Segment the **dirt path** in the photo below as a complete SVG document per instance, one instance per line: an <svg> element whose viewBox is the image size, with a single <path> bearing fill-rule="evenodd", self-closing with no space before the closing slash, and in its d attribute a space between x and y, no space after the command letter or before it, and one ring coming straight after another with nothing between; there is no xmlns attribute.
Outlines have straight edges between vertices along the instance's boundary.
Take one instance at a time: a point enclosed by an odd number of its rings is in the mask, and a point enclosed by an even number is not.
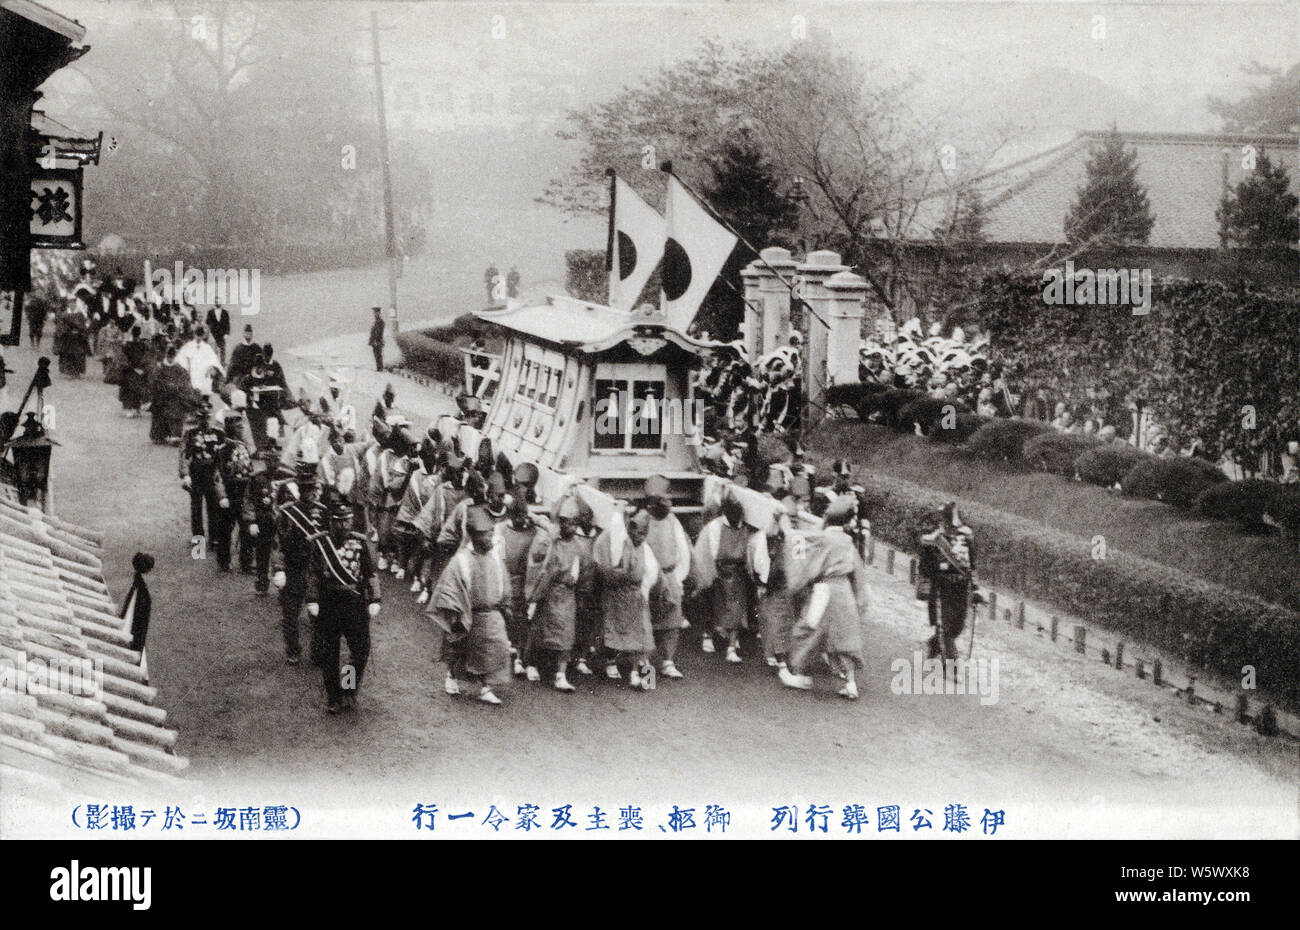
<svg viewBox="0 0 1300 930"><path fill-rule="evenodd" d="M777 805L889 805L933 810L940 824L945 804L966 803L976 826L984 808L1005 810L1009 836L1295 837L1299 831L1295 747L1264 739L1229 721L1185 706L1141 682L996 624L982 624L976 654L999 663L998 703L984 706L977 695L895 695L890 689L892 660L910 658L926 634L923 610L905 585L873 569L874 599L861 701L846 703L822 680L813 695L783 689L751 644L740 667L700 653L694 630L684 640L679 663L687 677L645 694L585 679L578 694L563 695L541 685L515 684L499 709L446 697L433 661L433 635L403 584L386 577L384 610L373 628L373 651L357 714L328 717L316 670L283 664L276 601L254 597L250 576L217 574L215 563L190 559L187 500L176 478L176 449L149 444L147 419L122 420L114 389L94 379L71 383L56 375L59 434L54 466L58 513L106 532L108 584L119 596L129 585L129 557L140 548L157 556L149 662L159 702L180 734L177 751L191 760L192 804L297 803L309 812L305 835L411 835L411 804L425 800L445 810L514 811L516 805L641 806L660 821L670 805L729 807L735 832L764 836ZM18 349L6 357L22 385L34 365L34 353Z"/></svg>

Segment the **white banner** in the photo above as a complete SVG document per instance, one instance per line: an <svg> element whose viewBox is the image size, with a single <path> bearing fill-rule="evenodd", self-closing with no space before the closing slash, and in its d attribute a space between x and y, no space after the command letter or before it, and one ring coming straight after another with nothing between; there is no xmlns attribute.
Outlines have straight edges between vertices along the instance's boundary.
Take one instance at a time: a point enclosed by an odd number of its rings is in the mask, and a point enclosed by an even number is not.
<svg viewBox="0 0 1300 930"><path fill-rule="evenodd" d="M693 320L702 302L737 243L737 237L717 222L684 186L674 177L669 175L666 215L668 238L664 251L663 284L663 301L669 325L681 331L685 330Z"/></svg>
<svg viewBox="0 0 1300 930"><path fill-rule="evenodd" d="M615 178L613 258L609 279L609 306L626 312L632 309L651 274L663 254L666 237L666 221L628 185L620 179Z"/></svg>

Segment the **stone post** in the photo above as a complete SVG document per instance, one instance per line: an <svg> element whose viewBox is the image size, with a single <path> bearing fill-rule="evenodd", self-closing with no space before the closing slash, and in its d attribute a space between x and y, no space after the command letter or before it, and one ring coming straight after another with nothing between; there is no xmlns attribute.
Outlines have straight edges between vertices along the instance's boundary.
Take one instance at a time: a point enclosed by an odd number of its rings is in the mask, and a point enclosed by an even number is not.
<svg viewBox="0 0 1300 930"><path fill-rule="evenodd" d="M864 278L850 271L841 271L830 276L824 286L830 295L826 317L829 329L826 374L826 386L857 381L862 322L866 313L864 301L868 286Z"/></svg>
<svg viewBox="0 0 1300 930"><path fill-rule="evenodd" d="M760 282L764 273L771 274L756 259L741 271L745 302L743 322L741 328L741 339L746 349L748 359L752 362L757 360L760 354L764 336L762 311L763 303L760 291ZM716 339L718 334L713 334Z"/></svg>
<svg viewBox="0 0 1300 930"><path fill-rule="evenodd" d="M761 255L767 264L758 263L758 268L762 274L759 285L763 318L762 340L756 356L751 357L751 362L756 362L758 357L771 351L778 346L786 344L791 329L790 318L790 292L786 282L792 282L797 265L787 249L776 247L762 249Z"/></svg>
<svg viewBox="0 0 1300 930"><path fill-rule="evenodd" d="M804 376L805 408L812 423L820 419L825 406L825 395L830 334L829 323L832 295L825 285L832 276L850 270L841 263L840 255L832 251L822 250L809 253L804 262L797 266L798 284L797 292L809 309L792 308L792 315L799 319L804 341L802 356Z"/></svg>

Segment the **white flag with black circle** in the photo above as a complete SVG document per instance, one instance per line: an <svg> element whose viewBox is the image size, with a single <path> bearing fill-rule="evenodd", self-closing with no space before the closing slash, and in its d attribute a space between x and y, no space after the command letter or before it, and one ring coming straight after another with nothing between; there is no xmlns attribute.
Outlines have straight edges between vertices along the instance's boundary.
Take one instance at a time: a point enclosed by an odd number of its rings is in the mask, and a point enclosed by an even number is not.
<svg viewBox="0 0 1300 930"><path fill-rule="evenodd" d="M701 304L737 243L737 237L714 219L676 177L669 175L666 207L667 241L665 245L662 275L663 304L668 324L683 332L693 320Z"/></svg>
<svg viewBox="0 0 1300 930"><path fill-rule="evenodd" d="M620 310L629 311L633 308L653 270L662 256L666 237L665 219L639 196L634 189L619 178L615 178L614 213L611 268L609 278L609 306Z"/></svg>

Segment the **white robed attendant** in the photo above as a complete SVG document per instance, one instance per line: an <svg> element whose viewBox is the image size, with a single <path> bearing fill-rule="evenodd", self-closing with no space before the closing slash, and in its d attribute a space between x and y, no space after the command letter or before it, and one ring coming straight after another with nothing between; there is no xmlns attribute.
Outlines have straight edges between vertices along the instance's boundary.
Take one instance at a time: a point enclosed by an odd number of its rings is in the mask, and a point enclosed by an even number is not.
<svg viewBox="0 0 1300 930"><path fill-rule="evenodd" d="M214 348L207 342L196 337L185 343L176 352L175 363L185 368L189 374L192 387L206 394L212 393L212 370L216 369L218 373L224 373L224 369Z"/></svg>

